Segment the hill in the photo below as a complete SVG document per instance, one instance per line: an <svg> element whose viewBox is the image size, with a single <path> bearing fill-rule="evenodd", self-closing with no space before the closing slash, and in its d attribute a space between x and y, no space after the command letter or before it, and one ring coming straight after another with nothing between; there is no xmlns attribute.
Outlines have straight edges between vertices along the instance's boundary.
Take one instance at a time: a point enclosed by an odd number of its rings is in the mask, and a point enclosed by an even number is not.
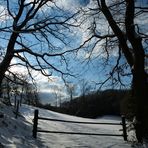
<svg viewBox="0 0 148 148"><path fill-rule="evenodd" d="M56 107L50 106L50 104L43 105L39 106L41 107L55 111L64 113L77 116L84 117L95 118L99 116L110 115L118 115L125 114L125 111L123 110L127 110L127 100L126 98L128 97L129 90L116 90L111 89L107 90L94 92L75 98L68 102L64 102L60 105L62 106ZM123 108L125 108L126 106L126 109Z"/></svg>

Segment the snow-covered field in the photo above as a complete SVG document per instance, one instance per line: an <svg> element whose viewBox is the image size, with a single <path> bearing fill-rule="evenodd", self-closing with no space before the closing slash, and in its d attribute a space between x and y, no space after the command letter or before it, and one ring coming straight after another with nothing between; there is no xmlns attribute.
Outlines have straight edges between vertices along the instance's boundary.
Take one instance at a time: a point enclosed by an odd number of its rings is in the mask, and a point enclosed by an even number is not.
<svg viewBox="0 0 148 148"><path fill-rule="evenodd" d="M35 107L24 105L20 108L21 116L18 117L18 119L15 119L15 116L13 112L12 113L13 109L14 108L5 106L1 103L0 106L0 112L4 112L4 118L0 118L0 148L4 147L9 148L129 148L131 147L129 143L125 142L122 137L106 137L98 136L76 135L54 134L48 133L38 133L37 138L38 139L34 139L32 136L32 121L34 113ZM123 132L119 130L123 128L121 126L95 125L89 125L66 123L50 121L47 121L39 120L39 124L38 127L43 130L63 131L76 132L99 133L121 134ZM79 121L84 122L84 121L99 122L120 122L121 120L120 118L114 117L106 117L95 119L89 119L76 117L62 114L42 109L39 109L39 116L58 119L67 120Z"/></svg>

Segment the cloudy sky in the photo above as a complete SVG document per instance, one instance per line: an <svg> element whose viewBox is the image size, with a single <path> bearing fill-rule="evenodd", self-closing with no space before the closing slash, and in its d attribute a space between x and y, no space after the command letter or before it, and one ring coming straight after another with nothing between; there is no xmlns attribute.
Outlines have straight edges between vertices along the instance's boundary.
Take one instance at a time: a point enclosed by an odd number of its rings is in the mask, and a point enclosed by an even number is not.
<svg viewBox="0 0 148 148"><path fill-rule="evenodd" d="M92 86L92 90L96 86L94 82L102 82L106 78L113 67L117 58L117 50L112 51L111 59L105 64L106 56L102 51L102 41L95 49L91 54L91 60L84 60L89 58L89 53L87 48L85 48L76 53L70 53L65 56L68 61L70 72L76 76L74 77L68 76L64 78L70 83L77 86L77 95L80 94L80 87L82 80L86 81ZM54 71L51 71L53 75L48 78L42 75L40 72L32 71L32 74L36 81L37 82L40 95L45 102L56 102L55 98L57 94L63 98L67 98L68 96L65 85L62 79L60 74ZM50 41L56 46L60 46L62 50L67 50L79 47L88 37L91 33L86 31L90 26L92 19L88 19L80 28L73 28L73 32L71 34L67 34L68 38L64 42L69 43L68 46L64 46L60 41L54 38L50 37ZM63 10L66 15L71 15L80 8L86 8L87 6L92 7L91 2L93 1L87 0L57 0L57 6ZM4 0L0 0L1 21L1 25L6 25L7 20L11 22L8 17L2 17L9 12L4 9L5 5L3 4ZM56 66L61 70L65 72L67 68L61 64L61 58L57 57L57 58L53 57L48 60L52 65ZM56 15L60 15L61 11L54 8L54 4L52 8L53 9L45 8L40 12L45 13L46 18L49 14ZM34 38L30 35L23 35L21 39L29 45L36 43ZM108 30L106 23L100 19L99 26L97 29L98 33ZM28 74L25 68L16 66L18 67L12 67L11 71L16 72L22 71L20 72ZM40 48L44 48L45 51L49 48L44 44L43 46L41 43L32 47L37 51L40 52ZM11 8L14 12L17 11L17 6L16 0L11 0ZM7 44L7 40L4 44L2 36L0 36L0 44L4 49ZM34 59L30 56L26 55L27 58L32 61L32 63L36 64ZM19 62L17 59L13 59L11 64ZM89 45L90 49L94 44L94 39ZM124 57L120 62L125 62ZM5 37L9 37L6 32ZM129 82L129 79L125 79L125 81ZM98 58L100 54L101 54L101 58ZM30 0L26 0L27 2L32 1ZM37 16L40 17L40 14Z"/></svg>
<svg viewBox="0 0 148 148"><path fill-rule="evenodd" d="M69 97L66 91L66 88L60 74L56 72L52 71L53 75L48 78L44 76L39 72L35 71L32 70L32 73L33 77L36 81L38 86L38 90L40 93L41 98L45 100L45 102L50 103L50 101L55 102L55 96L57 93L64 98L65 98ZM95 70L94 72L93 70L93 74L88 69L92 67L90 65L82 62L83 53L79 52L78 55L77 59L73 57L75 57L76 56L71 54L66 57L73 60L69 60L69 68L72 74L73 74L77 77L66 77L66 80L70 83L75 84L73 85L78 84L79 80L86 79L86 81L93 81L89 78L93 77L90 75L93 75L96 80L97 74L97 72L95 77ZM79 9L81 7L85 7L89 4L89 0L74 0L76 1L70 0L55 0L59 2L57 2L57 6L63 10L69 15L73 13ZM63 47L66 48L74 48L79 46L83 41L84 37L82 28L78 30L73 31L73 35L69 35L69 39L74 41L71 43L69 47ZM5 9L6 5L6 3L2 0L0 0L1 21L1 25L11 24L11 21L7 14L8 14L7 10ZM27 74L27 69L21 66L12 66L14 67L10 68L12 72L20 72L24 74ZM15 14L17 11L18 4L16 0L12 0L10 4L10 8ZM34 40L30 35L23 35L23 39L22 39L24 42L29 41L30 43L35 41ZM54 65L56 62L56 66L61 66L60 64L58 65L60 59L52 58L51 57L50 62ZM49 11L50 11L51 15L53 13L60 13L56 10L52 9L52 11L46 9L48 8L44 8L43 10L47 15ZM59 46L63 45L57 40L51 38L52 43L57 45ZM14 64L20 62L20 60L14 58L10 64ZM6 45L2 44L3 40L1 36L0 42L3 46L2 48L6 47L8 42L6 40L5 44ZM27 58L33 62L31 63L35 62L33 58L33 57L26 55ZM60 69L59 67L60 70L64 71L65 67L63 65ZM5 38L9 38L9 36L6 32ZM20 23L24 18L23 16L20 20ZM77 92L79 89L79 85L77 85ZM32 0L26 0L26 2L30 2ZM75 36L76 34L77 38L76 40ZM39 47L41 46L37 46L35 47ZM69 57L72 56L73 58ZM24 39L27 38L27 40ZM76 65L80 64L79 65L79 66Z"/></svg>

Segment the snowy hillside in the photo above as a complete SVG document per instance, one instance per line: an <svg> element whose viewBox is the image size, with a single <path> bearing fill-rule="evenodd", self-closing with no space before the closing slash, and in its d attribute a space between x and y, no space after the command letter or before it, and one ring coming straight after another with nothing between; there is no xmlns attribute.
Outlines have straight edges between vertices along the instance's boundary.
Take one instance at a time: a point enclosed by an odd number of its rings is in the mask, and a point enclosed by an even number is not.
<svg viewBox="0 0 148 148"><path fill-rule="evenodd" d="M72 135L52 134L38 133L37 139L35 140L32 136L32 125L33 113L36 108L25 105L22 106L20 110L22 115L17 118L19 119L15 119L15 116L13 112L13 108L12 107L8 107L2 104L0 104L1 112L1 114L4 113L4 117L0 119L0 148L3 148L3 146L7 148L62 148L77 148L75 147L84 148L88 147L91 148L130 148L130 145L125 142L124 141L122 137L108 137L92 136L76 135ZM39 121L39 127L43 130L47 129L56 131L58 130L62 131L83 132L106 133L114 133L118 134L119 133L119 129L121 129L121 126L117 126L115 127L111 126L89 125L82 125L67 123L58 122L58 123L50 121ZM40 116L49 117L58 119L69 120L83 121L102 122L119 122L119 118L111 118L91 119L87 119L75 117L57 113L50 111L39 109Z"/></svg>

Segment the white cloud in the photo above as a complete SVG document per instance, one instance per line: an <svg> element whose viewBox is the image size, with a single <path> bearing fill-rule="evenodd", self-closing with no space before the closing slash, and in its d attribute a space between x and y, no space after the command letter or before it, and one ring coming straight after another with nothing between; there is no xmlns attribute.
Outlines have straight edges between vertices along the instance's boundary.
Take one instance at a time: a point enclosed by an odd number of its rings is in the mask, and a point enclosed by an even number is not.
<svg viewBox="0 0 148 148"><path fill-rule="evenodd" d="M4 6L0 5L0 22L4 22L8 19L9 19L8 11L7 10Z"/></svg>
<svg viewBox="0 0 148 148"><path fill-rule="evenodd" d="M74 11L79 8L81 7L85 7L88 3L89 5L90 0L55 0L56 4L61 8L65 9L66 10Z"/></svg>
<svg viewBox="0 0 148 148"><path fill-rule="evenodd" d="M46 97L48 93L50 97L54 95L50 95L56 93L60 95L61 96L65 97L66 96L65 87L65 86L61 78L62 77L57 76L53 76L55 75L49 77L49 78L42 75L40 72L32 70L32 72L31 70L32 76L35 80L37 84L38 90L39 92L47 94L46 95ZM10 70L14 73L22 73L26 75L28 74L27 71L28 70L24 67L16 65L16 66L11 67ZM15 60L14 58L11 63L12 64L16 64L17 62L16 58Z"/></svg>
<svg viewBox="0 0 148 148"><path fill-rule="evenodd" d="M27 69L25 67L17 65L13 66L10 68L10 72L11 71L15 73L20 73L27 74ZM14 57L11 62L11 65L16 64L17 64L17 61Z"/></svg>

